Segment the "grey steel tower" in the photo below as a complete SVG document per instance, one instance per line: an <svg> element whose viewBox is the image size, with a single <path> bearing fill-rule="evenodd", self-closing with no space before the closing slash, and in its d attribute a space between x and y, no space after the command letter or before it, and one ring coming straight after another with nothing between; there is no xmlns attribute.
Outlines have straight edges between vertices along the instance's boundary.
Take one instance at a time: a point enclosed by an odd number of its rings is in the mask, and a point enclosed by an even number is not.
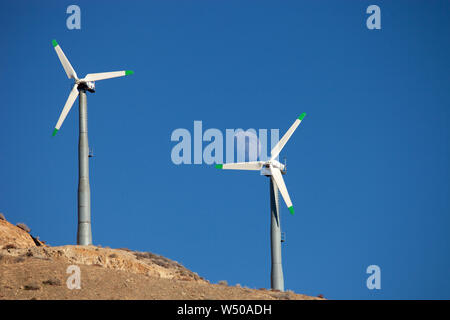
<svg viewBox="0 0 450 320"><path fill-rule="evenodd" d="M271 288L277 290L284 291L284 280L282 267L281 246L281 228L279 210L279 195L278 188L276 184L270 176L270 186L271 228L271 233L270 231L271 239Z"/></svg>
<svg viewBox="0 0 450 320"><path fill-rule="evenodd" d="M75 83L66 102L53 132L53 137L57 133L79 94L79 173L78 196L78 221L77 244L82 245L92 245L90 194L89 175L89 155L87 113L87 100L86 91L95 92L95 81L124 76L133 74L132 70L87 74L83 79L79 79L74 69L58 44L54 39L52 44L69 79L74 79Z"/></svg>
<svg viewBox="0 0 450 320"><path fill-rule="evenodd" d="M89 150L88 141L87 108L87 103L86 90L82 88L79 88L79 156L79 173L78 196L78 221L77 244L82 245L92 245L91 219L90 196L89 171Z"/></svg>
<svg viewBox="0 0 450 320"><path fill-rule="evenodd" d="M282 138L271 151L271 158L267 161L255 161L235 163L217 164L216 168L220 169L237 170L249 170L260 171L261 174L270 178L270 201L271 223L271 288L277 290L284 291L284 280L282 267L281 248L281 229L279 203L279 193L281 193L282 197L288 208L291 214L294 214L294 209L282 175L286 173L286 166L276 160L279 154L296 129L300 124L307 113L302 113L295 121Z"/></svg>

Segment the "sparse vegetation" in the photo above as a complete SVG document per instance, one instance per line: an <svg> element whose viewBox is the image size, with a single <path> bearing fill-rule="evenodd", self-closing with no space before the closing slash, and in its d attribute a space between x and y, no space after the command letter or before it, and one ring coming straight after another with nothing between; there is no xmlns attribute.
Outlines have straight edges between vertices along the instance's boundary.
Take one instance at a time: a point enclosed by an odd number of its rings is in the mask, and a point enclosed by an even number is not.
<svg viewBox="0 0 450 320"><path fill-rule="evenodd" d="M15 259L15 263L20 263L25 261L25 258L23 257L18 257Z"/></svg>
<svg viewBox="0 0 450 320"><path fill-rule="evenodd" d="M5 249L16 249L17 247L13 244L8 244L3 247Z"/></svg>
<svg viewBox="0 0 450 320"><path fill-rule="evenodd" d="M225 280L220 280L218 283L219 285L228 286L228 282Z"/></svg>
<svg viewBox="0 0 450 320"><path fill-rule="evenodd" d="M116 258L119 256L117 254L113 253L114 254L110 254L109 257L110 258Z"/></svg>
<svg viewBox="0 0 450 320"><path fill-rule="evenodd" d="M136 259L138 259L139 260L148 258L149 257L145 254L147 253L137 252L132 253L135 255Z"/></svg>
<svg viewBox="0 0 450 320"><path fill-rule="evenodd" d="M197 274L199 273L193 272L192 272L194 279L194 280L198 280L201 279L206 280Z"/></svg>
<svg viewBox="0 0 450 320"><path fill-rule="evenodd" d="M177 262L150 252L132 252L138 260L146 259L151 261L152 263L167 269L177 269L177 272L184 281L187 281L192 279L197 280L204 279L197 274L186 269L181 264Z"/></svg>
<svg viewBox="0 0 450 320"><path fill-rule="evenodd" d="M143 259L154 259L159 258L159 256L154 254L150 252L134 252L134 254L138 260Z"/></svg>
<svg viewBox="0 0 450 320"><path fill-rule="evenodd" d="M291 300L291 295L289 293L285 292L282 292L278 293L275 297L282 300Z"/></svg>
<svg viewBox="0 0 450 320"><path fill-rule="evenodd" d="M156 264L165 268L169 268L171 264L166 261L161 259L156 259L151 261Z"/></svg>
<svg viewBox="0 0 450 320"><path fill-rule="evenodd" d="M17 223L16 226L28 233L30 233L31 230L26 224L22 223Z"/></svg>
<svg viewBox="0 0 450 320"><path fill-rule="evenodd" d="M61 280L60 280L56 278L53 278L49 279L45 281L43 281L43 284L48 285L56 286L60 286L61 284Z"/></svg>
<svg viewBox="0 0 450 320"><path fill-rule="evenodd" d="M26 290L39 290L40 288L40 286L36 284L28 284L23 287L25 291Z"/></svg>

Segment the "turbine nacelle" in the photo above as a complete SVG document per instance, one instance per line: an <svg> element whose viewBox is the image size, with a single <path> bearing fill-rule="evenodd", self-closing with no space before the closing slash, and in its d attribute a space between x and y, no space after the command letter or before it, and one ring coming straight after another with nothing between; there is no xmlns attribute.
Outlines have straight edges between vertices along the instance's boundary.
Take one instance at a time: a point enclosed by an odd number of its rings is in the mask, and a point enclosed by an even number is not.
<svg viewBox="0 0 450 320"><path fill-rule="evenodd" d="M272 176L272 169L276 168L279 169L282 174L285 174L285 165L276 160L270 160L264 163L263 163L262 167L260 171L260 174L266 176Z"/></svg>
<svg viewBox="0 0 450 320"><path fill-rule="evenodd" d="M76 81L76 83L78 86L78 90L84 90L88 91L92 93L95 93L95 82L93 81L85 81L80 80Z"/></svg>

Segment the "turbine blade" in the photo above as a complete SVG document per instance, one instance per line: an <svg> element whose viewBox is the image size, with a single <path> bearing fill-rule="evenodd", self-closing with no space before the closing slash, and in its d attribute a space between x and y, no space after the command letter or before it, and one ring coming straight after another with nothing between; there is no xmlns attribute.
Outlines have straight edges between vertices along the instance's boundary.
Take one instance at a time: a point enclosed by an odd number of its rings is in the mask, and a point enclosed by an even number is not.
<svg viewBox="0 0 450 320"><path fill-rule="evenodd" d="M219 169L241 170L259 170L262 168L263 162L259 161L254 161L252 162L246 162L234 163L218 164L217 163L215 167Z"/></svg>
<svg viewBox="0 0 450 320"><path fill-rule="evenodd" d="M288 130L282 138L272 150L271 153L271 160L275 159L279 154L296 129L306 115L306 113L302 113L295 121L294 123Z"/></svg>
<svg viewBox="0 0 450 320"><path fill-rule="evenodd" d="M280 171L278 168L270 167L271 173L272 173L272 177L278 188L291 214L294 214L294 209L289 195L287 189Z"/></svg>
<svg viewBox="0 0 450 320"><path fill-rule="evenodd" d="M71 78L76 79L78 79L77 75L74 69L67 58L59 45L56 41L57 40L53 40L52 43L54 47L60 61L69 79Z"/></svg>
<svg viewBox="0 0 450 320"><path fill-rule="evenodd" d="M79 93L77 84L75 84L69 95L67 100L61 113L54 130L53 135L54 137L60 128L66 117L74 103Z"/></svg>
<svg viewBox="0 0 450 320"><path fill-rule="evenodd" d="M134 72L130 70L125 70L127 71L119 71L111 72L97 73L87 74L83 80L86 81L95 81L107 79L124 76L133 74Z"/></svg>

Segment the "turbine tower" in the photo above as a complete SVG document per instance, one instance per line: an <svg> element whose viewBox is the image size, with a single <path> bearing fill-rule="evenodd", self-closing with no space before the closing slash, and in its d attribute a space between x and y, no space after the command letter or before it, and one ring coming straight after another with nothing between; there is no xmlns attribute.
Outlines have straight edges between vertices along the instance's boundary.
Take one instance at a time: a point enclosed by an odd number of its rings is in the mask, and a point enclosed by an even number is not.
<svg viewBox="0 0 450 320"><path fill-rule="evenodd" d="M260 171L262 175L270 177L270 201L271 223L271 288L277 290L284 291L284 281L282 268L281 251L281 233L280 216L278 196L280 192L291 214L294 215L294 209L290 197L283 179L282 174L286 174L286 166L276 160L279 154L301 122L307 113L302 113L295 121L282 138L271 151L271 158L267 161L258 161L234 163L218 164L215 167L219 169L242 170L251 170Z"/></svg>
<svg viewBox="0 0 450 320"><path fill-rule="evenodd" d="M78 156L79 162L78 206L78 222L77 245L92 245L90 197L89 172L89 154L88 137L87 114L87 98L86 91L93 93L95 92L95 81L124 76L133 74L132 70L111 72L87 74L84 78L79 79L74 69L58 44L54 39L52 43L60 61L69 79L74 79L75 83L64 106L53 132L53 137L57 133L79 94L79 152Z"/></svg>

